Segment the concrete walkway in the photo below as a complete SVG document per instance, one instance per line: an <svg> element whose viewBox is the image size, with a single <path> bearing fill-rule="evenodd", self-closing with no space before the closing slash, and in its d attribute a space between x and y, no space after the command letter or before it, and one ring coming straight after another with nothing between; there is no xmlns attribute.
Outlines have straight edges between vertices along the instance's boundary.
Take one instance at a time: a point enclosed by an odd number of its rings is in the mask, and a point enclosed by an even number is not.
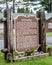
<svg viewBox="0 0 52 65"><path fill-rule="evenodd" d="M46 41L47 45L52 45L52 37L46 37Z"/></svg>
<svg viewBox="0 0 52 65"><path fill-rule="evenodd" d="M3 49L4 49L4 40L0 40L0 50Z"/></svg>

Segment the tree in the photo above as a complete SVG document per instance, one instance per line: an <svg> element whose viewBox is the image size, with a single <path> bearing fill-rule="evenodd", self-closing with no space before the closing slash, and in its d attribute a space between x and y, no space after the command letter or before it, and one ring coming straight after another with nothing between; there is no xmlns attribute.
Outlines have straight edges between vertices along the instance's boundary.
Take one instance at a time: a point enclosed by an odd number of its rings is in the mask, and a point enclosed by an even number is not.
<svg viewBox="0 0 52 65"><path fill-rule="evenodd" d="M23 0L23 1L27 2L31 0Z"/></svg>
<svg viewBox="0 0 52 65"><path fill-rule="evenodd" d="M43 7L44 5L46 11L47 10L49 13L49 5L50 7L49 2L46 1L48 0L40 0Z"/></svg>
<svg viewBox="0 0 52 65"><path fill-rule="evenodd" d="M25 13L29 13L29 9L27 8L26 7Z"/></svg>
<svg viewBox="0 0 52 65"><path fill-rule="evenodd" d="M17 12L20 13L24 13L24 8L20 8L22 9L18 8Z"/></svg>

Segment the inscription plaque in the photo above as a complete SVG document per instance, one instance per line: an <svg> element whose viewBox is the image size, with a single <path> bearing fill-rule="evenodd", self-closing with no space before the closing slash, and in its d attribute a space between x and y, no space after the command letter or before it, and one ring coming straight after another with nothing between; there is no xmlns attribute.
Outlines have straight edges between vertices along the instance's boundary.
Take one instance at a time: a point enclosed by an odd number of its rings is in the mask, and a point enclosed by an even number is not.
<svg viewBox="0 0 52 65"><path fill-rule="evenodd" d="M39 45L39 35L38 37L39 34L38 29L39 31L38 26L38 19L37 21L36 17L32 16L29 16L28 18L24 16L18 16L15 20L15 26L16 40L16 50L20 52L25 51L30 49L34 49L32 48L37 49Z"/></svg>

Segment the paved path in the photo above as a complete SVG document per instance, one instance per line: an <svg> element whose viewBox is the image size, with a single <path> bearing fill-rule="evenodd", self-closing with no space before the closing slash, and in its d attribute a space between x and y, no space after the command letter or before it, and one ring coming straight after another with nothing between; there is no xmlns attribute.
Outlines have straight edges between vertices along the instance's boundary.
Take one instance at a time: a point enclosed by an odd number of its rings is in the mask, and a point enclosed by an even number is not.
<svg viewBox="0 0 52 65"><path fill-rule="evenodd" d="M46 37L46 41L47 45L52 45L52 37Z"/></svg>
<svg viewBox="0 0 52 65"><path fill-rule="evenodd" d="M4 40L0 40L0 50L3 49L4 49Z"/></svg>

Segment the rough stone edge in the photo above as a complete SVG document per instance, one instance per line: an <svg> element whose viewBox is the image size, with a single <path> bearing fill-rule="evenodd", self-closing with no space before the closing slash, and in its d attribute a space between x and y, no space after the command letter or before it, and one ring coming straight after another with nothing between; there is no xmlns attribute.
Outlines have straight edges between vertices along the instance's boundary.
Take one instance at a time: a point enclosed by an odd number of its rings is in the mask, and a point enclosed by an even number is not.
<svg viewBox="0 0 52 65"><path fill-rule="evenodd" d="M21 58L17 58L17 56L14 57L14 61L18 61L28 59L34 58L38 57L49 56L49 53L42 53L44 54L40 54L31 56L26 56ZM16 58L15 59L15 57L16 57Z"/></svg>

